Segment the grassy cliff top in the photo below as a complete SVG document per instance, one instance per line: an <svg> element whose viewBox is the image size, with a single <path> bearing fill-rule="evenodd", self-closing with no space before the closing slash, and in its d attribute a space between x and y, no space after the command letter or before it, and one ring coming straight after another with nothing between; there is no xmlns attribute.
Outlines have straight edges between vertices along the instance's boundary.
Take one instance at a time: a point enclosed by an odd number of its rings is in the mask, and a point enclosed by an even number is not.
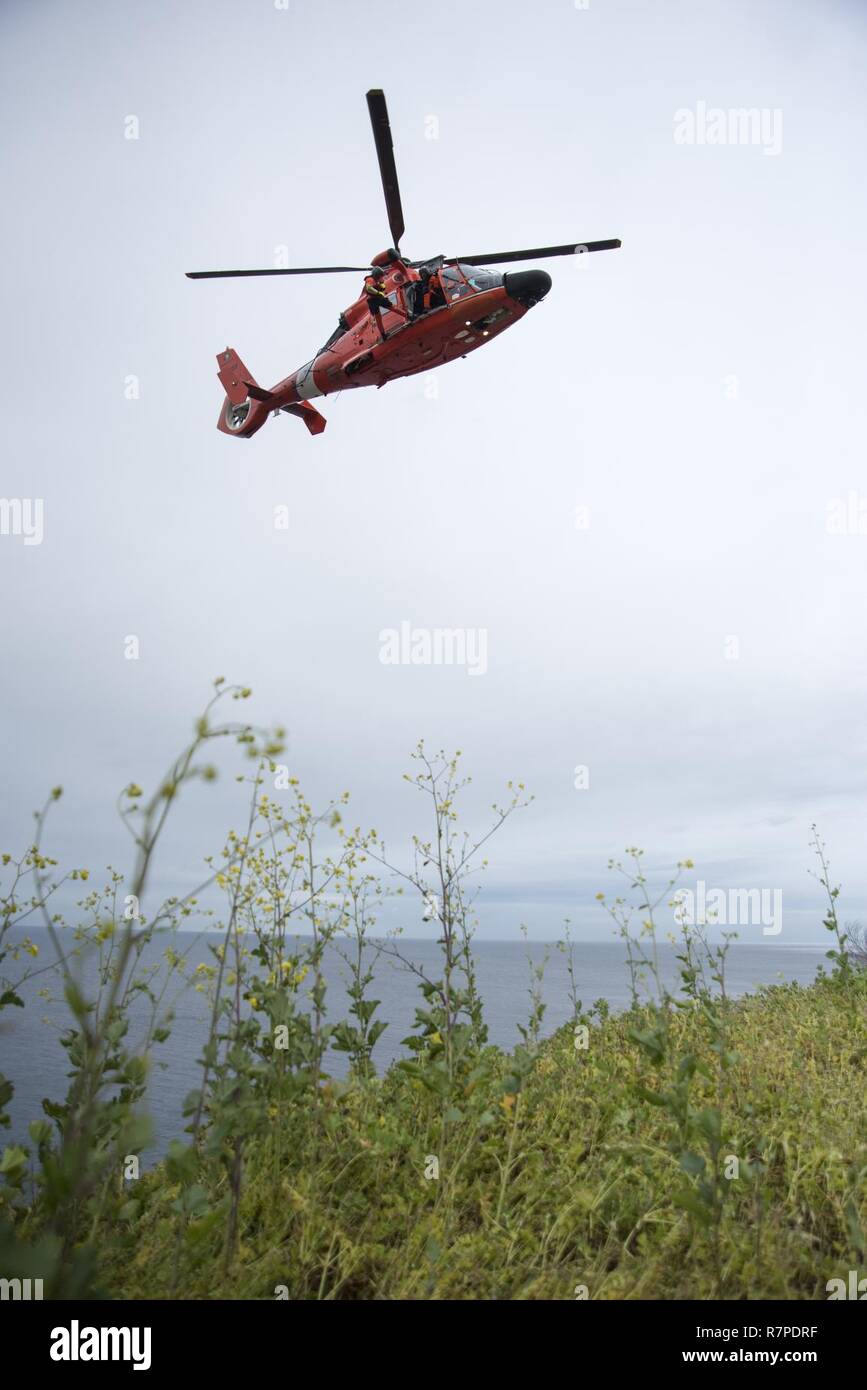
<svg viewBox="0 0 867 1390"><path fill-rule="evenodd" d="M456 1103L443 1104L420 1070L326 1085L319 1106L291 1105L245 1146L237 1247L229 1267L222 1256L229 1178L190 1193L165 1164L140 1180L123 1222L99 1233L102 1287L114 1297L249 1298L674 1299L726 1297L825 1299L827 1282L867 1265L867 1134L864 1087L867 1034L867 974L852 977L768 988L734 1003L697 1003L592 1019L561 1030L530 1060L487 1049Z"/></svg>

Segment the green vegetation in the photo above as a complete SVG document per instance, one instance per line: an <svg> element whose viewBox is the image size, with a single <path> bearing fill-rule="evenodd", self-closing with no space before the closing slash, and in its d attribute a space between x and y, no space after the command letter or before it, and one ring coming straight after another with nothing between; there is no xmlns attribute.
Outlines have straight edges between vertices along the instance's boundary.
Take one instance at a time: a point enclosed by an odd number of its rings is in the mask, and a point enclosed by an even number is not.
<svg viewBox="0 0 867 1390"><path fill-rule="evenodd" d="M867 1144L863 1097L867 1040L867 973L839 919L823 845L816 839L832 965L811 987L777 986L735 1002L725 990L729 937L713 944L705 928L681 924L676 935L681 987L671 993L657 968L658 910L675 896L683 863L658 895L651 890L638 849L611 867L624 889L611 900L599 895L625 943L633 1005L618 1017L579 998L580 968L567 932L573 1022L542 1042L541 965L530 968L530 1015L513 1054L489 1045L473 967L472 879L491 835L527 802L519 783L477 837L459 830L456 805L463 787L458 760L417 750L411 784L425 798L431 834L413 840L411 869L397 871L405 889L421 896L442 950L436 979L414 970L420 999L405 1059L378 1078L370 1054L380 1032L372 958L384 950L402 959L399 937L381 941L373 931L391 860L377 833L345 828L345 796L316 814L279 763L282 736L213 721L218 703L250 694L220 683L193 739L150 800L132 783L121 800L137 849L128 893L120 874L84 899L74 927L51 909L65 880L42 848L44 812L34 842L21 857L3 856L11 878L0 891L0 1007L20 1007L20 977L38 966L20 931L38 913L51 934L71 1022L61 1041L69 1056L70 1091L31 1127L32 1147L7 1146L0 1162L0 1271L45 1279L46 1296L138 1298L827 1298L826 1283L867 1265ZM214 920L213 961L188 981L210 997L212 1026L201 1056L201 1085L186 1100L187 1130L155 1169L133 1179L129 1162L149 1141L144 1102L150 1065L172 1034L165 982L185 972L174 931L211 888L225 894L225 908ZM138 909L169 810L187 782L216 773L201 757L212 738L236 738L253 762L246 829L232 834L196 894L166 902L147 920ZM351 973L349 1018L331 1021L322 966L325 949L341 949ZM129 1041L132 1001L149 1004L144 1040ZM96 962L97 988L87 994L74 967L85 953ZM145 963L144 944L166 933L161 970ZM350 1059L348 1080L329 1077L329 1055L337 1049ZM14 1091L0 1076L0 1119Z"/></svg>

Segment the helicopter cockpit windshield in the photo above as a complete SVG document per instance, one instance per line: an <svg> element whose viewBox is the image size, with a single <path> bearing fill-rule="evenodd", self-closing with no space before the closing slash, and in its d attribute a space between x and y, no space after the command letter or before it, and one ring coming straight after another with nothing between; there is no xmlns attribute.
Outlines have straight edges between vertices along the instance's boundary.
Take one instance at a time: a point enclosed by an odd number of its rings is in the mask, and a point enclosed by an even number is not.
<svg viewBox="0 0 867 1390"><path fill-rule="evenodd" d="M491 289L503 286L504 278L502 274L481 267L462 265L461 269L464 273L470 286L477 292Z"/></svg>
<svg viewBox="0 0 867 1390"><path fill-rule="evenodd" d="M442 267L441 280L447 303L503 285L503 279L501 275L483 268L465 264L453 264Z"/></svg>

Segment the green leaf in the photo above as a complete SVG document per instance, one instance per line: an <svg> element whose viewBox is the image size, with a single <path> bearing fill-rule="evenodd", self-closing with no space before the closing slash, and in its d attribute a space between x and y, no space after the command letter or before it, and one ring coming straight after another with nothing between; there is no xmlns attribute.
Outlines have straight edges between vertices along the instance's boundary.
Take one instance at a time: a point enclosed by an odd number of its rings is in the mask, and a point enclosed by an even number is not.
<svg viewBox="0 0 867 1390"><path fill-rule="evenodd" d="M31 1121L28 1127L29 1134L35 1143L40 1144L47 1142L52 1137L52 1126L45 1120Z"/></svg>
<svg viewBox="0 0 867 1390"><path fill-rule="evenodd" d="M186 1117L195 1114L199 1106L201 1099L201 1090L192 1090L187 1095L183 1103L182 1114Z"/></svg>
<svg viewBox="0 0 867 1390"><path fill-rule="evenodd" d="M657 1092L651 1090L637 1082L635 1089L639 1096L649 1103L659 1107L665 1107L667 1104L667 1098L663 1095Z"/></svg>
<svg viewBox="0 0 867 1390"><path fill-rule="evenodd" d="M184 1190L172 1205L173 1210L179 1213L193 1217L202 1217L208 1212L208 1194L202 1187L195 1185Z"/></svg>
<svg viewBox="0 0 867 1390"><path fill-rule="evenodd" d="M28 1156L26 1150L17 1145L6 1147L0 1160L0 1173L14 1183L18 1182L25 1172Z"/></svg>
<svg viewBox="0 0 867 1390"><path fill-rule="evenodd" d="M153 1137L153 1124L149 1115L143 1114L130 1117L122 1132L122 1143L127 1153L135 1153L148 1145Z"/></svg>
<svg viewBox="0 0 867 1390"><path fill-rule="evenodd" d="M191 1247L201 1245L214 1228L224 1220L224 1212L219 1209L212 1209L201 1214L191 1221L186 1234L186 1242Z"/></svg>
<svg viewBox="0 0 867 1390"><path fill-rule="evenodd" d="M678 1080L691 1079L695 1072L697 1064L697 1059L691 1053L681 1058L677 1071L677 1076Z"/></svg>
<svg viewBox="0 0 867 1390"><path fill-rule="evenodd" d="M689 1151L684 1151L680 1156L680 1167L687 1173L693 1176L698 1176L704 1172L706 1165L706 1160L701 1156Z"/></svg>
<svg viewBox="0 0 867 1390"><path fill-rule="evenodd" d="M674 1206L686 1211L706 1227L711 1221L711 1215L698 1196L692 1189L686 1189L676 1193L672 1200Z"/></svg>
<svg viewBox="0 0 867 1390"><path fill-rule="evenodd" d="M695 1123L698 1128L706 1137L712 1141L719 1142L721 1135L721 1116L719 1110L707 1108L701 1111L695 1116Z"/></svg>
<svg viewBox="0 0 867 1390"><path fill-rule="evenodd" d="M166 1170L170 1181L183 1184L191 1181L198 1169L199 1157L196 1149L193 1145L188 1146L177 1140L172 1140L169 1145L165 1161Z"/></svg>

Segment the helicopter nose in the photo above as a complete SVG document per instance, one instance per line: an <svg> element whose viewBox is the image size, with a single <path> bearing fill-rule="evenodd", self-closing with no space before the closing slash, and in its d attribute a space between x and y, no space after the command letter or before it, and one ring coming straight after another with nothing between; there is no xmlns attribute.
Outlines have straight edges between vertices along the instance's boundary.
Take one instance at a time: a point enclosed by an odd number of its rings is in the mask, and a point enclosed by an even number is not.
<svg viewBox="0 0 867 1390"><path fill-rule="evenodd" d="M508 295L527 308L534 306L546 296L552 285L551 277L544 270L528 270L530 271L508 273L504 275L504 286Z"/></svg>

